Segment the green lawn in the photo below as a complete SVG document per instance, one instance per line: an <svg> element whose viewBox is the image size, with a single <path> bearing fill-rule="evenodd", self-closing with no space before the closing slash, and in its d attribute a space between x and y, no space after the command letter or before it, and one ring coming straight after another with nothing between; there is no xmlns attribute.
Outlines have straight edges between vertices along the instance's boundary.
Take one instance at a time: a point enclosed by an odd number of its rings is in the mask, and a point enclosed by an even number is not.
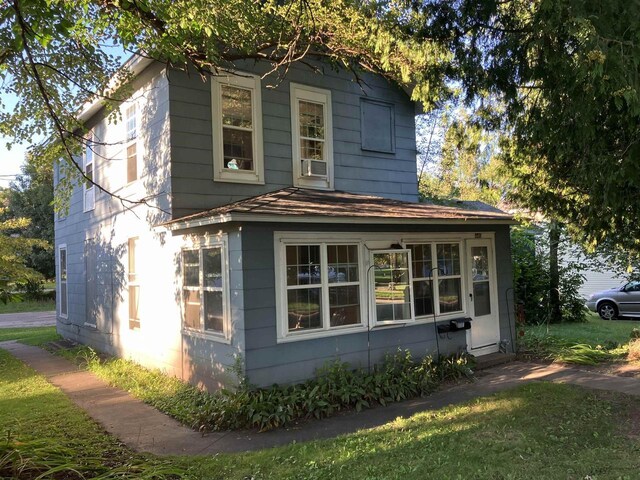
<svg viewBox="0 0 640 480"><path fill-rule="evenodd" d="M35 327L31 328L0 328L0 342L5 341L14 340L31 345L40 345L61 338L57 335L55 327Z"/></svg>
<svg viewBox="0 0 640 480"><path fill-rule="evenodd" d="M176 478L247 479L479 479L634 479L640 468L640 442L638 438L640 400L619 394L597 393L566 385L532 384L466 404L395 421L379 428L329 440L294 445L252 453L203 457L172 457L162 459L129 451L92 422L59 391L7 353L0 351L0 436L11 440L0 442L0 477L34 478L46 469L45 465L75 469L89 479L116 469L121 473L117 478L161 478L162 473L174 473ZM32 469L16 473L10 469L17 465L30 465ZM69 470L66 476L60 472L56 478L82 478Z"/></svg>
<svg viewBox="0 0 640 480"><path fill-rule="evenodd" d="M0 303L0 314L9 313L33 312L48 311L56 311L56 306L55 301L50 300L44 301L26 301L19 301L9 302L6 304Z"/></svg>
<svg viewBox="0 0 640 480"><path fill-rule="evenodd" d="M614 341L623 345L629 342L630 338L630 333L633 328L640 328L640 321L621 320L605 321L595 314L589 314L587 323L570 323L550 325L550 334L557 337L576 343L585 343L594 345L606 343L608 341ZM531 331L545 332L546 326L529 327Z"/></svg>

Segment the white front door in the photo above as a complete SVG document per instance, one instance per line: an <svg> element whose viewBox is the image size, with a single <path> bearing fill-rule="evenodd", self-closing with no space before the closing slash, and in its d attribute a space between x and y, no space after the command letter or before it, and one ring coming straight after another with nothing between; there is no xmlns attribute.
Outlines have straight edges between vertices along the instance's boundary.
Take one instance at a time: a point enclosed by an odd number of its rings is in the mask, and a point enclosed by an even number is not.
<svg viewBox="0 0 640 480"><path fill-rule="evenodd" d="M471 328L468 332L468 343L470 347L470 353L477 356L497 352L499 348L500 335L494 251L492 239L473 239L466 242L468 269L468 311L472 319Z"/></svg>

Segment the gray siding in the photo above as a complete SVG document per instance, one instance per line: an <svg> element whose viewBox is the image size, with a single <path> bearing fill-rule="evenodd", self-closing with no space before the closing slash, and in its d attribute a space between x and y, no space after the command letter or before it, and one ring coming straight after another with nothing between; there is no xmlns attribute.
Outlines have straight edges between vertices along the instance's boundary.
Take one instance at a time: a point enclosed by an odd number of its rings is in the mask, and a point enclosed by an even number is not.
<svg viewBox="0 0 640 480"><path fill-rule="evenodd" d="M501 338L509 340L512 330L507 309L513 311L512 294L512 272L508 226L459 226L397 227L314 225L252 225L243 226L244 283L246 303L244 312L245 316L246 372L251 382L257 385L296 382L312 377L317 369L330 361L337 359L348 362L355 367L365 368L382 360L386 354L395 352L398 348L409 349L417 357L436 353L438 346L442 355L456 353L466 350L466 333L458 332L439 336L437 344L434 325L430 323L374 330L369 333L356 333L277 344L273 232L289 230L296 231L437 232L480 232L495 231L495 237Z"/></svg>
<svg viewBox="0 0 640 480"><path fill-rule="evenodd" d="M262 80L262 102L265 185L253 185L219 182L213 182L212 128L210 82L202 80L199 75L173 71L168 72L171 122L171 140L173 213L176 217L293 185L290 104L290 81L330 90L332 95L335 181L335 189L357 193L373 194L409 201L417 201L416 157L414 107L405 92L378 77L366 76L366 85L360 86L346 73L324 68L324 74L318 74L303 66L295 65L285 79L274 88L267 87L276 80L273 76ZM364 96L395 104L395 153L380 153L361 150L360 100ZM264 74L264 68L252 64L243 70Z"/></svg>

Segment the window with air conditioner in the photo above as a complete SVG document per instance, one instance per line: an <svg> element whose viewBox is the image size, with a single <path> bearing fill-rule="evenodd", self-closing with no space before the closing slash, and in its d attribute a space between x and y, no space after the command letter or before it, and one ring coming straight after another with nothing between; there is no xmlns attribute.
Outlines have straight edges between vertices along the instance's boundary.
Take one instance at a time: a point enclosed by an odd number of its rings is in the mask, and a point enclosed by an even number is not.
<svg viewBox="0 0 640 480"><path fill-rule="evenodd" d="M294 185L300 187L326 189L333 189L333 153L331 95L330 91L293 83L291 87L292 149Z"/></svg>

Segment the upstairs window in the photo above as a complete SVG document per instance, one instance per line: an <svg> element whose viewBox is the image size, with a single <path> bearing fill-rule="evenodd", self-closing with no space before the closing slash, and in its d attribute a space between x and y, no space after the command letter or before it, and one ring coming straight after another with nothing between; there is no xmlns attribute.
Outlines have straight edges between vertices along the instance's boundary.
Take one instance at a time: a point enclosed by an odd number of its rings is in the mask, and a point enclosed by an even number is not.
<svg viewBox="0 0 640 480"><path fill-rule="evenodd" d="M214 180L228 182L264 184L264 173L262 143L262 123L260 77L239 73L238 74L212 78L212 100L214 155Z"/></svg>
<svg viewBox="0 0 640 480"><path fill-rule="evenodd" d="M126 118L125 122L126 128L126 152L127 184L135 181L139 178L138 165L138 148L137 144L138 134L137 107L135 103L126 109Z"/></svg>
<svg viewBox="0 0 640 480"><path fill-rule="evenodd" d="M291 89L292 147L294 186L324 189L333 189L333 149L332 128L331 95L329 91L292 83Z"/></svg>
<svg viewBox="0 0 640 480"><path fill-rule="evenodd" d="M95 209L95 185L92 183L94 179L94 135L90 132L87 136L83 159L83 167L85 178L83 184L83 209L85 212Z"/></svg>

